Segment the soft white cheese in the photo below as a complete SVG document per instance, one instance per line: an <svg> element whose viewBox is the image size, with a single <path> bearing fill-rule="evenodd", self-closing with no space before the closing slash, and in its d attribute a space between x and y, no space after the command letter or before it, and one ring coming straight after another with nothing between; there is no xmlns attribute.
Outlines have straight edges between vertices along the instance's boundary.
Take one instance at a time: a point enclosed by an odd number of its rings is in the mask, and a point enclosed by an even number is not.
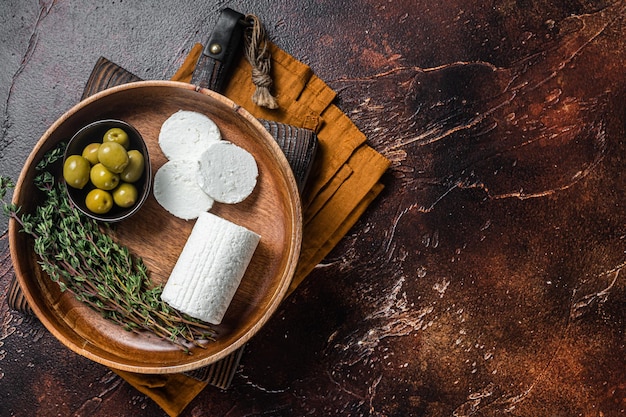
<svg viewBox="0 0 626 417"><path fill-rule="evenodd" d="M197 160L202 152L213 142L221 141L221 134L219 129L213 120L203 114L196 112L183 110L179 110L168 118L162 125L160 131L158 141L164 155L171 160L179 159L184 160Z"/></svg>
<svg viewBox="0 0 626 417"><path fill-rule="evenodd" d="M163 290L161 298L172 307L191 316L213 324L220 324L236 292L260 240L260 236L246 228L209 213L201 213Z"/></svg>
<svg viewBox="0 0 626 417"><path fill-rule="evenodd" d="M197 178L198 183L204 192L219 202L232 204L240 202L250 195L256 185L258 174L258 168L254 157L246 150L230 142L223 140L218 142L214 142L201 154L199 174Z"/></svg>
<svg viewBox="0 0 626 417"><path fill-rule="evenodd" d="M198 161L194 160L189 161L181 160L172 160L167 162L159 168L154 177L153 189L153 193L157 202L164 208L173 215L186 220L195 219L202 213L210 210L213 205L214 201L211 197L204 193L197 183L196 179L198 175L199 165Z"/></svg>

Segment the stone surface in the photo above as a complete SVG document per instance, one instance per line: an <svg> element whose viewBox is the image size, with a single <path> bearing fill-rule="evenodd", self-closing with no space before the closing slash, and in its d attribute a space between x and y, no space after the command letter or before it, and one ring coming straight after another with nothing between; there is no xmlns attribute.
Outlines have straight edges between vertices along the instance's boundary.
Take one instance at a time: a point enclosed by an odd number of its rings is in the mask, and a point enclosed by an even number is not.
<svg viewBox="0 0 626 417"><path fill-rule="evenodd" d="M260 15L275 43L306 63L338 92L338 104L367 135L370 144L393 161L385 180L386 189L336 249L286 301L266 327L248 344L240 367L228 392L209 387L186 409L184 416L304 415L427 416L619 416L626 410L625 282L626 248L625 176L626 144L624 133L626 6L620 1L427 2L422 0L385 2L238 1L226 6ZM165 79L172 75L191 46L207 36L224 2L39 1L26 3L10 0L0 3L0 108L2 115L0 173L16 178L32 146L52 122L77 102L92 65L101 54L144 78ZM106 369L66 350L36 321L9 310L3 300L0 306L0 416L92 415L166 416L157 406ZM4 231L1 262L0 297L4 298L12 270Z"/></svg>

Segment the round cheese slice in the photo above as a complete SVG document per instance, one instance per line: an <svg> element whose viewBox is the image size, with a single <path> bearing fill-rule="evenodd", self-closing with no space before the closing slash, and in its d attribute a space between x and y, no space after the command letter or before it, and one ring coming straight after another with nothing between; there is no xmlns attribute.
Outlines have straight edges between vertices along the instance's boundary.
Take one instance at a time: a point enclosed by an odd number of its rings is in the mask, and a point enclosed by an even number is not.
<svg viewBox="0 0 626 417"><path fill-rule="evenodd" d="M173 160L165 163L155 174L153 186L153 193L158 203L169 212L175 216L186 220L195 219L202 213L210 210L213 205L214 200L204 192L198 185L196 180L199 168L198 161Z"/></svg>
<svg viewBox="0 0 626 417"><path fill-rule="evenodd" d="M251 194L256 184L258 175L258 168L253 155L244 149L230 142L223 140L212 144L200 155L200 169L198 174L197 181L202 190L216 201L223 203L234 204L242 201Z"/></svg>
<svg viewBox="0 0 626 417"><path fill-rule="evenodd" d="M184 160L197 160L202 152L206 150L209 144L221 140L221 134L219 129L213 120L203 114L191 111L180 110L168 118L162 125L159 135L158 141L162 151L167 158L171 160L179 159Z"/></svg>

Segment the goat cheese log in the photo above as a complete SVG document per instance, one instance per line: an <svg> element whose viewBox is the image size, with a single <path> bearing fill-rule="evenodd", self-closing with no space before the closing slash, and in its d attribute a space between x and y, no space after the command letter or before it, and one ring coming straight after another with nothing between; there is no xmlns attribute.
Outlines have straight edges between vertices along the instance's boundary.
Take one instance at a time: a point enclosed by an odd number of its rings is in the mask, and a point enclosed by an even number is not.
<svg viewBox="0 0 626 417"><path fill-rule="evenodd" d="M250 262L260 239L259 235L243 227L210 213L201 213L163 290L161 298L172 307L193 317L216 325L220 324L230 304Z"/></svg>
<svg viewBox="0 0 626 417"><path fill-rule="evenodd" d="M213 205L214 201L211 197L204 193L197 183L196 178L198 174L199 166L198 161L172 160L167 162L159 168L154 177L153 189L153 193L156 200L160 205L173 215L186 220L195 219L202 213L210 210Z"/></svg>
<svg viewBox="0 0 626 417"><path fill-rule="evenodd" d="M198 178L198 184L204 191L216 201L223 203L234 204L242 201L251 194L257 182L258 168L254 157L246 150L228 141L224 140L210 144L200 157L200 168Z"/></svg>
<svg viewBox="0 0 626 417"><path fill-rule="evenodd" d="M158 142L163 153L169 160L197 160L202 152L212 143L221 140L221 134L219 129L213 120L203 114L197 112L180 110L173 114L162 124L159 135Z"/></svg>

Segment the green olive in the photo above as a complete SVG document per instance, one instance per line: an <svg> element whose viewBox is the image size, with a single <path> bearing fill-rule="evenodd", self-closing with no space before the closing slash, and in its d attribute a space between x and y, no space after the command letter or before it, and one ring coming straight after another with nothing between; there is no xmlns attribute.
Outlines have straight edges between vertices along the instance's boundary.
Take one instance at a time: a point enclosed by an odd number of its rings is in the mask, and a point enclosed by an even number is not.
<svg viewBox="0 0 626 417"><path fill-rule="evenodd" d="M123 146L116 142L106 142L101 144L98 151L98 161L114 173L120 173L125 169L129 162L129 158L127 153Z"/></svg>
<svg viewBox="0 0 626 417"><path fill-rule="evenodd" d="M108 169L101 163L98 163L91 168L90 173L90 178L93 185L98 188L104 190L112 190L119 184L120 180L119 175L112 172Z"/></svg>
<svg viewBox="0 0 626 417"><path fill-rule="evenodd" d="M115 204L121 207L126 208L130 207L136 203L138 195L137 188L133 184L127 183L121 183L113 192L113 199Z"/></svg>
<svg viewBox="0 0 626 417"><path fill-rule="evenodd" d="M101 189L92 189L87 195L85 201L86 206L88 210L96 214L104 214L110 211L113 205L113 198L109 192Z"/></svg>
<svg viewBox="0 0 626 417"><path fill-rule="evenodd" d="M82 152L82 156L89 161L91 165L95 165L99 162L98 157L98 152L100 145L100 143L91 143L84 148Z"/></svg>
<svg viewBox="0 0 626 417"><path fill-rule="evenodd" d="M68 185L74 188L81 189L86 185L90 177L90 164L88 160L79 155L70 155L64 163L63 172L63 176Z"/></svg>
<svg viewBox="0 0 626 417"><path fill-rule="evenodd" d="M127 166L124 170L120 175L121 179L126 182L132 183L137 181L142 176L144 169L144 158L140 151L135 150L128 151L129 162Z"/></svg>
<svg viewBox="0 0 626 417"><path fill-rule="evenodd" d="M130 144L128 135L123 129L119 128L110 128L105 134L103 138L103 143L110 142L115 142L120 144L126 149L128 149Z"/></svg>

